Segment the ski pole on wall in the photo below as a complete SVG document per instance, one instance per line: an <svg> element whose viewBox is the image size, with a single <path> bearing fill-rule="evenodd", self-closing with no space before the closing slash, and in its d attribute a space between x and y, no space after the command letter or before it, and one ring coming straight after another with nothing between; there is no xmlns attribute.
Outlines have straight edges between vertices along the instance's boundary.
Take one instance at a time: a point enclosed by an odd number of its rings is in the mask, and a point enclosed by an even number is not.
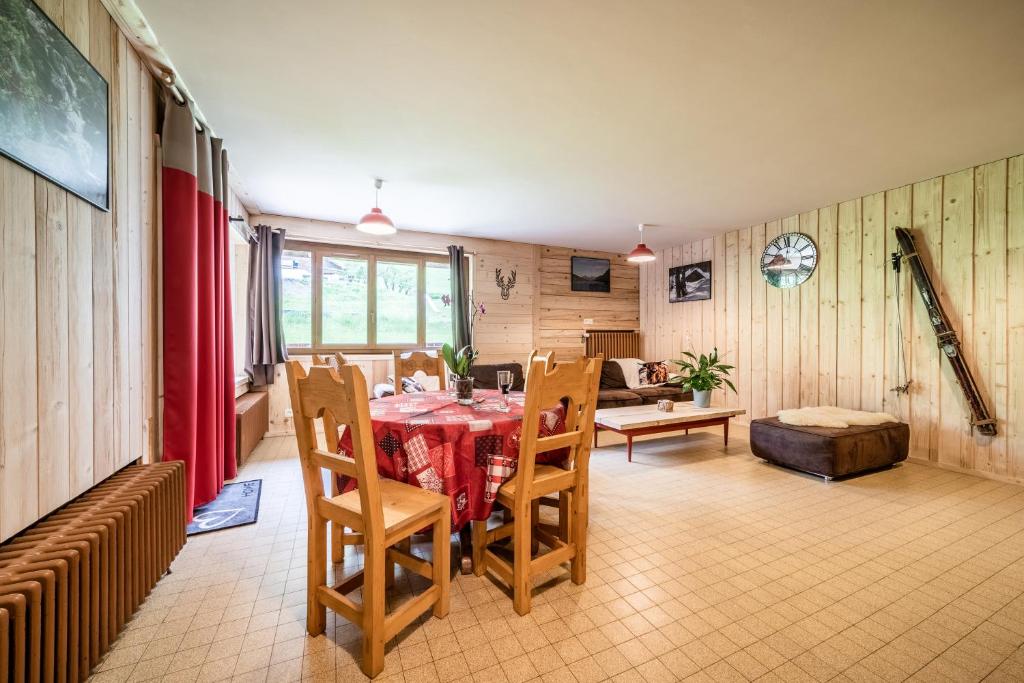
<svg viewBox="0 0 1024 683"><path fill-rule="evenodd" d="M893 268L898 271L900 260L906 260L910 265L913 278L924 304L939 347L949 362L954 372L957 382L964 394L971 412L971 426L984 435L993 436L997 434L995 418L991 416L961 351L961 344L947 317L935 292L933 285L921 259L912 233L908 229L897 227L895 232L899 245L899 252L893 254Z"/></svg>

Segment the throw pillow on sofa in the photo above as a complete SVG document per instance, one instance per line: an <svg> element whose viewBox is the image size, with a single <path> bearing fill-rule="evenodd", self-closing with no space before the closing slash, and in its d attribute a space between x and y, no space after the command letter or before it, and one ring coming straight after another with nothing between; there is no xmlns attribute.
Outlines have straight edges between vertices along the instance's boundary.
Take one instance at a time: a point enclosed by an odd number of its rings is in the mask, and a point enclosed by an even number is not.
<svg viewBox="0 0 1024 683"><path fill-rule="evenodd" d="M638 372L638 377L640 386L658 386L667 382L669 378L669 370L667 362L663 361L641 363Z"/></svg>

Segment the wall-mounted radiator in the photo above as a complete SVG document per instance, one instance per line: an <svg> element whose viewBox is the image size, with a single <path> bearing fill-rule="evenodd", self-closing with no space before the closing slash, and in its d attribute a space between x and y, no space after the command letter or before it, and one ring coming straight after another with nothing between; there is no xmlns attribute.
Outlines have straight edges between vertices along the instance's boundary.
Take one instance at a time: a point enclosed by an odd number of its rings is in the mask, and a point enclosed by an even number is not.
<svg viewBox="0 0 1024 683"><path fill-rule="evenodd" d="M185 493L184 466L181 462L129 466L0 546L0 683L44 682L73 683L84 681L185 543Z"/></svg>
<svg viewBox="0 0 1024 683"><path fill-rule="evenodd" d="M586 336L586 355L591 358L603 353L604 359L619 358L642 358L642 341L641 332L634 330L589 330Z"/></svg>

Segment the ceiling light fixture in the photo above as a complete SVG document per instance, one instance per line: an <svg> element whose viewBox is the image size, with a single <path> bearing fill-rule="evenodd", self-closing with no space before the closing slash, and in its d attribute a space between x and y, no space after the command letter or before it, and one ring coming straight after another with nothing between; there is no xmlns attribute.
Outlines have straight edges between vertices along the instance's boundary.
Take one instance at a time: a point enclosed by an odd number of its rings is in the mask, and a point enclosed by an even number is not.
<svg viewBox="0 0 1024 683"><path fill-rule="evenodd" d="M634 263L642 263L654 261L656 257L655 253L643 243L643 231L646 224L639 224L640 240L636 247L631 251L627 257L627 261Z"/></svg>
<svg viewBox="0 0 1024 683"><path fill-rule="evenodd" d="M356 227L360 231L370 234L377 235L388 235L395 234L397 230L393 222L387 215L383 214L379 206L379 193L382 187L384 181L380 178L375 178L375 205L373 209L362 217Z"/></svg>

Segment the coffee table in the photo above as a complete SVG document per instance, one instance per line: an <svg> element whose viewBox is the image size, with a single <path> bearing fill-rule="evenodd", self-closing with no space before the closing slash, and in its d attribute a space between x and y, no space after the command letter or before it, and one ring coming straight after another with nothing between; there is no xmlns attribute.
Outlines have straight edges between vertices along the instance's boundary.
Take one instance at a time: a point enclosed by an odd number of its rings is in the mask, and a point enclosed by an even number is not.
<svg viewBox="0 0 1024 683"><path fill-rule="evenodd" d="M631 463L633 438L637 436L668 432L684 431L687 435L690 429L721 425L724 429L724 444L728 446L728 434L729 420L735 416L745 414L744 409L714 407L706 408L696 408L692 402L675 402L673 412L659 411L655 405L599 409L595 414L594 446L597 447L598 432L603 430L616 432L625 436L627 440L627 459Z"/></svg>

